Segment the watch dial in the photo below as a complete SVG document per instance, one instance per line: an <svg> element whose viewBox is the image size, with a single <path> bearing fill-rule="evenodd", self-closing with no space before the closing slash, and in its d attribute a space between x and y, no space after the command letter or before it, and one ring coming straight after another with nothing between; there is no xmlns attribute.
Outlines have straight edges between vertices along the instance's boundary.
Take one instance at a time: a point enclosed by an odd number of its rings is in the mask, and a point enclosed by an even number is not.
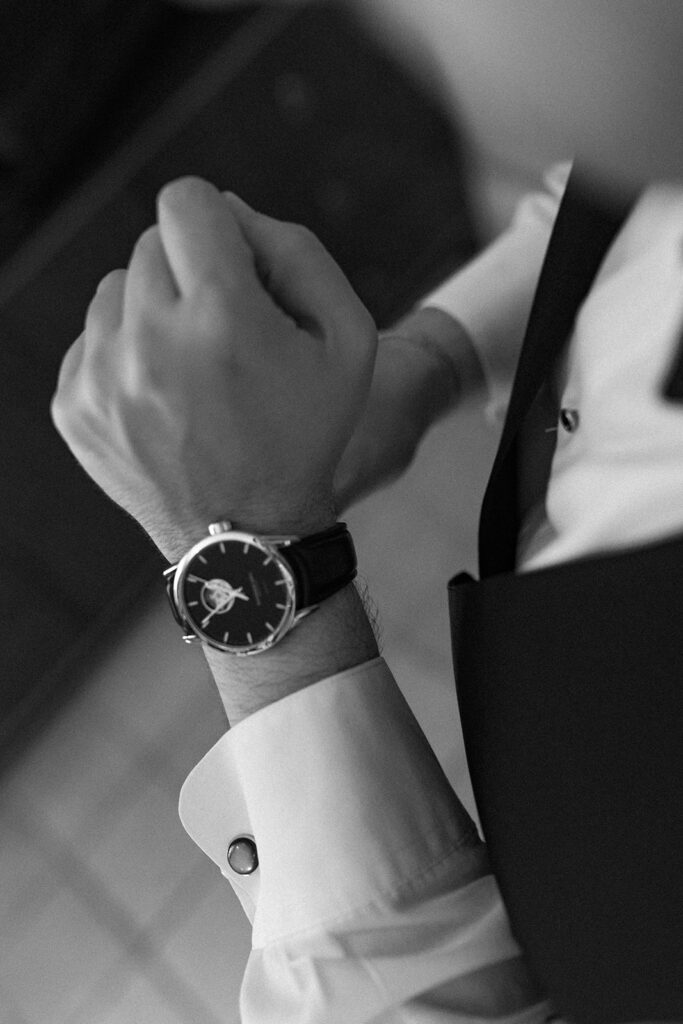
<svg viewBox="0 0 683 1024"><path fill-rule="evenodd" d="M187 567L182 585L182 595L187 615L198 634L225 646L240 648L256 645L271 637L289 613L291 602L286 578L277 559L260 548L242 539L216 541L195 556Z"/></svg>

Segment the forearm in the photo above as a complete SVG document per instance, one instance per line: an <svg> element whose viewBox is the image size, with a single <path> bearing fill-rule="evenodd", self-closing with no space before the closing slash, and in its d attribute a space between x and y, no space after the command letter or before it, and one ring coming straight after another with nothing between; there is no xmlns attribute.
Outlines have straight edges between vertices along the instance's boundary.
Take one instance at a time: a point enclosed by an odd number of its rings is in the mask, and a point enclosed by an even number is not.
<svg viewBox="0 0 683 1024"><path fill-rule="evenodd" d="M205 654L214 678L230 724L234 725L261 708L314 683L376 657L378 653L378 647L370 620L356 586L350 585L322 603L318 609L306 618L275 647L256 656L241 658L205 647Z"/></svg>
<svg viewBox="0 0 683 1024"><path fill-rule="evenodd" d="M254 657L241 658L206 648L205 653L229 720L232 725L265 706L305 687L375 657L379 651L372 626L360 595L353 585L323 603L313 614L305 619L275 647ZM414 311L382 336L379 345L394 347L394 360L403 359L419 399L415 404L416 415L423 418L421 431L453 409L460 401L483 387L483 376L476 352L464 328L453 317L438 309L425 308ZM292 531L300 534L313 532L321 524L312 520L305 524L296 522ZM259 524L265 531L273 524L281 534L284 524L275 521Z"/></svg>

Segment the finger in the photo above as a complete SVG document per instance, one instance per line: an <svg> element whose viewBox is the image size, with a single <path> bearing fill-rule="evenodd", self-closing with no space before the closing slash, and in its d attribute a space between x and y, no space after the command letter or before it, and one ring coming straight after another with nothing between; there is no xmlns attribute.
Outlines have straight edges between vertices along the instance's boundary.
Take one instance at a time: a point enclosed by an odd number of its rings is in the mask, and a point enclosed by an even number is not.
<svg viewBox="0 0 683 1024"><path fill-rule="evenodd" d="M84 330L64 356L60 369L57 388L52 403L52 419L58 424L57 414L67 410L72 400L74 389L88 359L92 358L93 352L103 348L97 343L101 340L107 340L116 334L121 327L123 312L123 299L126 282L126 271L118 268L106 275L99 284L86 313Z"/></svg>
<svg viewBox="0 0 683 1024"><path fill-rule="evenodd" d="M226 193L224 197L238 222L253 252L262 282L279 306L303 327L320 331L348 318L350 309L361 309L361 303L343 272L316 236L300 225L282 222L256 212L234 194Z"/></svg>
<svg viewBox="0 0 683 1024"><path fill-rule="evenodd" d="M123 316L123 304L126 281L126 270L118 269L106 275L100 283L86 313L85 324L85 334L87 338L93 334L97 336L115 333L121 325Z"/></svg>
<svg viewBox="0 0 683 1024"><path fill-rule="evenodd" d="M124 300L124 313L135 316L147 308L157 309L161 306L170 306L177 298L179 293L168 263L162 242L159 227L155 225L144 232L136 244L129 264L125 286Z"/></svg>
<svg viewBox="0 0 683 1024"><path fill-rule="evenodd" d="M57 388L53 399L53 403L58 400L59 396L63 395L75 377L82 363L85 346L85 332L83 332L73 343L67 351L63 359L60 367Z"/></svg>
<svg viewBox="0 0 683 1024"><path fill-rule="evenodd" d="M205 284L220 283L229 288L239 288L254 280L253 257L229 207L220 194L211 184L198 178L183 178L165 187L160 194L158 202L158 221L165 254L181 294L193 294Z"/></svg>

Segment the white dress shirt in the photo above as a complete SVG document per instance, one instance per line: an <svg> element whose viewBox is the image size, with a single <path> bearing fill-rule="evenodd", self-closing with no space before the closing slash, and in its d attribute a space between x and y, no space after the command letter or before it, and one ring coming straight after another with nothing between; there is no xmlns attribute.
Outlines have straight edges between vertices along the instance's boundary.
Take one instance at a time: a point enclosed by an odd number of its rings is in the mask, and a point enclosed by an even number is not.
<svg viewBox="0 0 683 1024"><path fill-rule="evenodd" d="M229 731L190 774L181 792L180 811L185 828L234 888L253 926L253 947L244 978L240 1001L243 1024L451 1024L495 1019L501 1024L547 1020L552 1008L533 996L484 849L383 659L378 659L299 691L253 714ZM521 534L519 569L527 571L594 553L662 538L683 531L683 408L660 397L661 384L675 355L683 317L683 188L655 187L646 191L613 244L578 317L557 382L560 405L573 415L557 428L557 444L545 499L529 512ZM530 305L568 169L565 164L551 171L545 192L524 199L508 232L425 301L454 315L470 331L488 382L488 415L503 415ZM260 865L251 875L235 875L227 861L228 844L239 834L255 837Z"/></svg>

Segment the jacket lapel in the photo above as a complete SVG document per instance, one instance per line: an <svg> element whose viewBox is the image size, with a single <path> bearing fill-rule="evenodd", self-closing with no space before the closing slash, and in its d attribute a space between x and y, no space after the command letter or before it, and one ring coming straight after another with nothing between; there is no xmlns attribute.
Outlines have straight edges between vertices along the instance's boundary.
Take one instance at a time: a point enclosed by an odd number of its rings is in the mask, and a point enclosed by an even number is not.
<svg viewBox="0 0 683 1024"><path fill-rule="evenodd" d="M575 168L572 172L557 215L537 286L514 382L503 432L482 506L479 535L480 576L484 577L514 569L519 524L517 520L517 436L523 420L570 334L579 308L589 290L602 260L621 226L632 203L631 198L618 209L606 205Z"/></svg>

